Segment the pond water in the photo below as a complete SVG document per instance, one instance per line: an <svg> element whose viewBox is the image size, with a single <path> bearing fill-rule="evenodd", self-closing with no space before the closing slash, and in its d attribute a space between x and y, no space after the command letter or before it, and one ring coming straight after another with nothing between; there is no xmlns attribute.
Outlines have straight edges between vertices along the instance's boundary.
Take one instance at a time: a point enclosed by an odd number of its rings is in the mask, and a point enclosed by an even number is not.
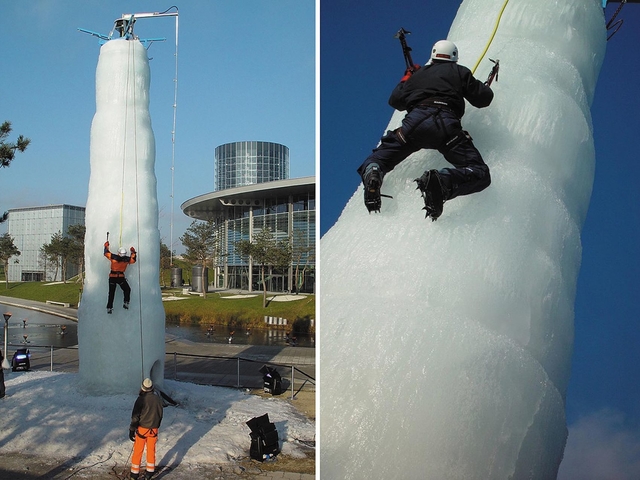
<svg viewBox="0 0 640 480"><path fill-rule="evenodd" d="M9 345L40 346L69 347L77 345L77 322L63 318L27 309L4 305L0 305L0 313L12 313L8 323L8 341ZM4 318L0 316L0 348L4 348Z"/></svg>
<svg viewBox="0 0 640 480"><path fill-rule="evenodd" d="M8 323L8 342L11 345L69 347L77 344L77 322L63 318L27 309L12 307L0 304L0 314L10 312L12 315ZM315 347L315 334L288 334L287 330L267 329L254 329L246 330L232 329L226 326L194 325L166 325L166 333L179 338L195 342L210 343L227 343L248 345L294 345L304 347ZM4 321L0 315L0 348L4 346Z"/></svg>
<svg viewBox="0 0 640 480"><path fill-rule="evenodd" d="M252 329L248 330L234 329L226 326L214 325L191 325L187 326L183 325L166 325L166 333L194 342L211 343L224 343L258 345L293 345L303 347L315 347L315 334L290 333L286 330L266 329Z"/></svg>

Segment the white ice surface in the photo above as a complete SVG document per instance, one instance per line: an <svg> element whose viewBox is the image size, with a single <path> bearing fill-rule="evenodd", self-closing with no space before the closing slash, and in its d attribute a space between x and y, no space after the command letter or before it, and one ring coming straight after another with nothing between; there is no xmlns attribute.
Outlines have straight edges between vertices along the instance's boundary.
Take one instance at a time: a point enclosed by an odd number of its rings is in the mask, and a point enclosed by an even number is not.
<svg viewBox="0 0 640 480"><path fill-rule="evenodd" d="M143 378L150 376L157 385L162 385L164 374L164 315L159 282L159 251L160 241L155 170L155 143L149 111L149 95L150 73L147 51L140 42L117 39L106 43L101 47L96 73L96 110L91 127L90 158L91 170L86 215L85 257L86 279L78 314L79 372L85 391L120 393L136 393ZM108 315L106 309L110 263L103 255L103 246L108 231L112 254L122 246L128 251L133 246L138 252L137 262L126 269L126 277L132 289L130 310L123 310L123 294L119 287L116 291L113 314Z"/></svg>
<svg viewBox="0 0 640 480"><path fill-rule="evenodd" d="M31 454L63 461L78 457L76 469L104 462L105 471L116 465L119 472L129 466L127 462L132 446L127 436L131 412L138 393L101 396L86 395L78 388L79 378L77 374L34 372L7 374L6 384L7 396L0 401L0 459L3 453ZM228 388L205 386L167 380L164 391L181 405L177 407L166 407L157 445L157 465L174 467L180 464L192 468L226 463L249 456L250 431L245 422L254 417L268 413L270 421L274 422L279 434L283 454L295 457L304 457L299 441L315 441L315 424L297 412L293 406L280 399L259 397Z"/></svg>
<svg viewBox="0 0 640 480"><path fill-rule="evenodd" d="M492 65L487 58L500 59L501 69L492 105L480 110L469 106L463 122L491 170L492 184L486 191L446 203L442 217L435 223L425 220L422 201L413 181L423 170L448 166L439 153L418 151L385 177L382 191L394 200L383 198L381 214L367 214L360 186L335 225L321 241L321 472L326 478L481 479L555 478L567 436L564 406L572 350L575 289L581 258L580 232L587 211L593 180L595 159L589 110L605 48L604 16L598 0L521 0L508 3L497 35L475 76L484 80ZM460 63L473 68L492 32L504 0L464 0L448 35L460 49ZM396 111L388 128L398 128L404 113Z"/></svg>

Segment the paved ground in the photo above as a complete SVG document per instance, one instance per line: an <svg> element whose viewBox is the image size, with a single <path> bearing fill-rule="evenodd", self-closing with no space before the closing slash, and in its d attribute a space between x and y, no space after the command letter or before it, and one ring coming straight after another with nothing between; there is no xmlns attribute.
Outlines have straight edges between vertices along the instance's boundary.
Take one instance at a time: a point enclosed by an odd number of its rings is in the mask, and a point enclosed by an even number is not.
<svg viewBox="0 0 640 480"><path fill-rule="evenodd" d="M258 371L266 364L275 367L282 376L283 384L289 398L301 390L315 392L315 383L309 379L315 377L315 349L302 347L241 345L191 342L171 337L166 338L165 378L203 384L258 389L264 387L263 375ZM127 478L128 467L124 465L111 468L100 464L76 470L77 459L71 459L62 465L45 457L38 456L36 443L33 451L20 454L3 455L0 459L0 480L10 480L123 479ZM250 459L236 464L217 466L182 465L170 470L159 467L154 478L172 480L201 479L238 479L255 478L269 480L281 479L290 480L310 480L316 477L312 474L294 473L295 467L288 466L286 471L279 470L278 462L263 464ZM78 348L56 349L53 354L45 349L32 349L32 369L49 369L73 372L78 372ZM0 303L35 310L73 320L77 319L75 310L63 307L7 297L0 297ZM110 465L107 458L104 465ZM314 449L309 453L314 456Z"/></svg>
<svg viewBox="0 0 640 480"><path fill-rule="evenodd" d="M124 465L108 468L98 464L89 468L79 469L73 468L74 458L62 465L46 458L27 454L2 455L0 463L0 480L58 480L77 479L112 480L116 479L123 480L128 478L128 467ZM181 465L171 470L166 470L159 466L153 479L179 480L208 479L242 480L247 478L270 480L313 480L316 475L277 471L267 471L257 462L252 462L255 464L246 466L232 465L205 467L201 466Z"/></svg>

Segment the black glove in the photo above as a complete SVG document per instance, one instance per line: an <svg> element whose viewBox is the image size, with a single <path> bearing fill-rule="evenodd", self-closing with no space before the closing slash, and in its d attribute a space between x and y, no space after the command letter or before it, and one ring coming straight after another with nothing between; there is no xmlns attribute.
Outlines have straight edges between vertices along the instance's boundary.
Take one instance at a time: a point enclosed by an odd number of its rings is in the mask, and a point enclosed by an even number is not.
<svg viewBox="0 0 640 480"><path fill-rule="evenodd" d="M135 441L135 430L129 430L129 438L131 441Z"/></svg>
<svg viewBox="0 0 640 480"><path fill-rule="evenodd" d="M133 246L131 247L130 248L130 252L133 254L137 253L136 252L135 248Z"/></svg>

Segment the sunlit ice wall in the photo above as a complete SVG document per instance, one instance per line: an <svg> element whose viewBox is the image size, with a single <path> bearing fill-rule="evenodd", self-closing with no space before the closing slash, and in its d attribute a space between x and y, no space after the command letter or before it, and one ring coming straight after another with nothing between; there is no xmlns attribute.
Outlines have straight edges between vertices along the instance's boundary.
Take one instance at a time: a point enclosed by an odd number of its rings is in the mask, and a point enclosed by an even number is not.
<svg viewBox="0 0 640 480"><path fill-rule="evenodd" d="M159 281L159 250L160 242L155 170L155 143L149 112L150 70L146 50L138 40L115 39L107 42L101 47L96 74L96 112L91 126L90 159L91 170L87 203L85 249L86 279L78 314L79 322L78 328L81 383L87 391L101 393L136 393L144 377L150 377L158 387L162 385L164 373L164 317ZM132 245L138 252L138 261L127 268L126 276L132 290L129 310L123 309L123 294L118 286L112 315L106 311L110 263L103 255L103 245L109 231L110 250L114 253L122 246L128 250Z"/></svg>

